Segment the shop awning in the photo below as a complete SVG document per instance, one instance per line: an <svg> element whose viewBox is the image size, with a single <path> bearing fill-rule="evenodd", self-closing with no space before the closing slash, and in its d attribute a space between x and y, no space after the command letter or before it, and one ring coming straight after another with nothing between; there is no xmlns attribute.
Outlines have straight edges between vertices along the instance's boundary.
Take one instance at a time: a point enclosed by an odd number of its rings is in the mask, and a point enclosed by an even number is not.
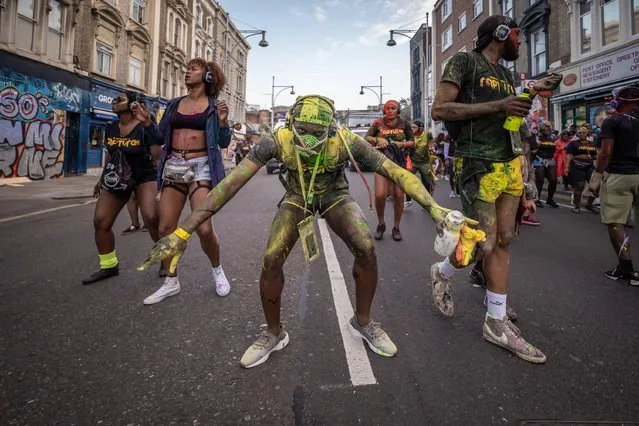
<svg viewBox="0 0 639 426"><path fill-rule="evenodd" d="M95 117L98 118L106 120L117 120L118 116L114 113L111 111L93 107L91 110Z"/></svg>
<svg viewBox="0 0 639 426"><path fill-rule="evenodd" d="M615 88L634 83L639 82L639 79L634 78L630 80L624 80L583 90L572 92L562 95L554 96L550 99L551 103L559 103L557 102L565 103L578 100L585 101L611 95L612 90Z"/></svg>

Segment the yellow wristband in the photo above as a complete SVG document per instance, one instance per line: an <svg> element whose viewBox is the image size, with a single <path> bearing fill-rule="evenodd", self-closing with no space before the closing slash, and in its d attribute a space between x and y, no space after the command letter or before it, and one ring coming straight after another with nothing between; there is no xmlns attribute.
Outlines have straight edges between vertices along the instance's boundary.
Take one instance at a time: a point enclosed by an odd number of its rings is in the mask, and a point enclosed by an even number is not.
<svg viewBox="0 0 639 426"><path fill-rule="evenodd" d="M191 235L188 232L181 228L177 228L174 232L175 236L176 235L187 242Z"/></svg>

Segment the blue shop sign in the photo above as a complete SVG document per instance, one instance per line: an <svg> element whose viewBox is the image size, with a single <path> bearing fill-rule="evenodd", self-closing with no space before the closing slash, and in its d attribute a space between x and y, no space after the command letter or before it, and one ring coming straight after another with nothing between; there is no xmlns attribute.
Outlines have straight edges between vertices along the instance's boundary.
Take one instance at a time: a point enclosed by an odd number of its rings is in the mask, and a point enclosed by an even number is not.
<svg viewBox="0 0 639 426"><path fill-rule="evenodd" d="M116 90L96 85L92 85L90 95L90 101L91 107L109 111L111 111L112 107L111 103L114 98L121 92Z"/></svg>

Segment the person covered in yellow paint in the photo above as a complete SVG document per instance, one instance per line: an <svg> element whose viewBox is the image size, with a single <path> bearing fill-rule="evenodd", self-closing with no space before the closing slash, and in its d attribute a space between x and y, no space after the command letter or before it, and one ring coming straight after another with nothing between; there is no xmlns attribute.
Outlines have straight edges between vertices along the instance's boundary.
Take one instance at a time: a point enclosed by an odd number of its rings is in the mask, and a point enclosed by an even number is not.
<svg viewBox="0 0 639 426"><path fill-rule="evenodd" d="M410 156L412 167L412 172L419 175L422 183L432 196L435 188L434 177L432 170L432 165L430 158L429 148L432 141L429 133L424 131L424 122L419 119L415 119L411 125L412 132L415 145L410 151ZM406 197L405 207L409 207L413 202L408 194Z"/></svg>
<svg viewBox="0 0 639 426"><path fill-rule="evenodd" d="M317 95L298 97L288 113L286 124L261 140L226 178L216 186L175 232L160 240L151 251L141 270L162 259L172 258L173 267L186 248L190 235L203 222L219 211L260 168L273 158L279 159L287 170L286 184L287 190L272 224L263 260L260 282L261 303L266 317L267 327L241 358L240 365L245 368L255 367L266 361L271 353L283 349L290 340L280 321L281 296L284 284L283 264L299 238L307 260L311 261L319 255L315 234L314 217L319 214L346 244L354 256L353 276L356 284L356 310L348 325L352 334L364 340L374 353L392 358L397 352L397 348L380 324L371 319L371 307L378 280L378 269L373 238L363 212L351 196L343 165L347 158L378 173L398 186L428 211L436 224L441 227L448 210L439 206L415 176L396 164L346 127L336 125L333 100ZM470 220L466 223L473 226L478 223Z"/></svg>

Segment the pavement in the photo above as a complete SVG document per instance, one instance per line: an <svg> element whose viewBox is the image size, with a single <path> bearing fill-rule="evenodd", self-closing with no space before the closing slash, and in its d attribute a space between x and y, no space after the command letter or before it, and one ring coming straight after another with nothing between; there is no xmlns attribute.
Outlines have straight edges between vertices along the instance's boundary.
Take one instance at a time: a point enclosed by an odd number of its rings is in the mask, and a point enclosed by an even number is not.
<svg viewBox="0 0 639 426"><path fill-rule="evenodd" d="M64 209L74 206L93 203L93 188L100 177L92 175L79 175L39 181L32 181L26 178L16 178L0 179L0 221L9 221L19 217L53 209ZM224 160L224 165L227 172L233 168L235 164L231 161Z"/></svg>
<svg viewBox="0 0 639 426"><path fill-rule="evenodd" d="M299 244L293 249L285 266L286 282L282 299L282 323L291 336L290 344L259 367L243 370L238 361L264 325L258 282L268 231L283 191L277 178L261 170L213 220L221 242L223 267L233 287L229 296L220 299L215 293L208 261L194 240L180 262L181 293L156 305L144 306L141 301L161 285L155 269L140 274L135 269L152 245L148 233L119 234L130 222L125 212L115 223L117 253L121 263L120 276L85 287L79 281L97 269L92 223L93 205L83 205L0 223L0 393L0 424L253 424L257 425L500 424L573 424L639 421L639 336L639 289L606 279L601 273L615 263L605 230L596 214L573 214L566 208L541 210L541 227L524 227L511 248L509 304L519 311L521 333L548 355L546 365L531 365L482 340L483 291L469 284L465 270L454 278L455 318L438 317L432 304L428 269L439 258L433 251L435 231L429 218L416 204L406 210L402 220L403 242L395 242L388 235L376 244L380 275L372 314L399 347L396 358L381 358L344 331L354 305L354 283L351 275L352 255L331 231L317 235L323 253L313 264L306 264ZM374 229L376 216L368 210L367 192L356 173L347 172L354 196ZM435 197L445 206L459 208L459 199L448 199L448 185L438 185ZM387 203L386 218L390 223L393 207ZM374 176L365 173L370 186Z"/></svg>

